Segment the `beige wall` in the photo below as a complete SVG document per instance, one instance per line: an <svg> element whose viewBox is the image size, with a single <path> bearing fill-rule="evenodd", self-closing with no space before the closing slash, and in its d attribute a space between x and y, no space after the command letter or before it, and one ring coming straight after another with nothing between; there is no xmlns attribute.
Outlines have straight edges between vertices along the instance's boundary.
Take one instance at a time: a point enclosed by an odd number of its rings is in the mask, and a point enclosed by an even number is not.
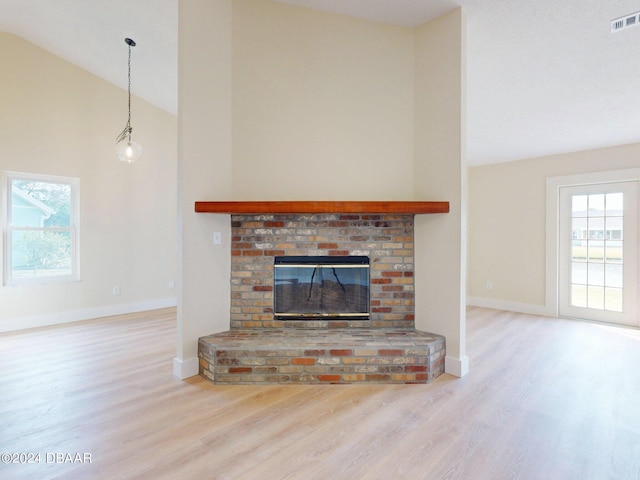
<svg viewBox="0 0 640 480"><path fill-rule="evenodd" d="M412 29L391 26L260 0L234 0L233 9L233 194L236 199L278 200L321 199L410 199L413 155L414 57L414 37Z"/></svg>
<svg viewBox="0 0 640 480"><path fill-rule="evenodd" d="M469 169L469 212L468 287L469 303L541 314L548 313L546 297L546 179L551 177L634 168L640 167L640 143L504 163L473 167ZM486 289L486 282L492 282L492 290Z"/></svg>
<svg viewBox="0 0 640 480"><path fill-rule="evenodd" d="M176 117L134 97L132 102L134 137L145 148L142 164L126 165L116 161L114 141L126 122L127 92L9 33L0 34L0 170L74 177L80 178L80 267L81 281L62 284L10 287L0 287L0 330L60 322L175 304L176 289L169 289L169 281L176 281ZM121 296L112 295L112 286L120 286ZM126 75L126 49L123 45L123 71Z"/></svg>
<svg viewBox="0 0 640 480"><path fill-rule="evenodd" d="M453 266L453 273L447 278L454 304L444 308L448 314L430 325L439 329L449 322L456 325L446 333L460 337L461 214L461 176L462 106L461 94L462 58L461 18L459 12L444 23L444 29L453 28L439 48L441 27L425 26L423 32L433 32L418 40L418 30L384 25L263 0L194 0L180 3L180 189L182 193L182 297L179 301L179 343L173 371L181 378L197 373L197 336L229 329L229 272L228 215L193 214L194 200L351 200L433 199L453 201L454 212L440 233L429 240L429 247L437 249L441 261ZM430 42L438 55L420 58L420 75L417 71L416 47ZM448 88L445 96L428 88L432 76ZM450 175L454 190L444 193L436 178ZM223 245L214 247L211 241L214 230L223 232ZM445 62L445 73L438 73L443 64L438 54L455 58ZM422 303L443 302L431 292ZM426 94L427 101L417 105L416 92ZM458 337L451 348L458 355L462 341ZM425 122L417 122L416 108L423 110ZM425 135L430 141L414 142L415 135ZM441 113L447 116L446 127L438 123ZM417 160L413 150L419 147L423 155ZM427 114L435 100L437 113ZM424 181L413 182L416 170ZM415 81L426 81L419 89Z"/></svg>
<svg viewBox="0 0 640 480"><path fill-rule="evenodd" d="M179 238L179 252L180 292L178 302L178 332L177 355L174 361L174 373L181 379L198 373L197 342L200 336L229 329L230 315L230 216L195 214L194 202L198 200L231 200L231 0L193 0L179 3L179 148L178 189L180 201ZM212 245L213 231L222 232L222 245Z"/></svg>
<svg viewBox="0 0 640 480"><path fill-rule="evenodd" d="M417 30L416 47L415 157L413 183L416 198L450 200L450 213L443 215L420 215L415 218L416 304L416 328L446 335L447 348L446 372L462 376L469 370L465 349L465 330L466 237L464 233L466 218L466 171L463 167L465 138L465 64L466 36L465 21L461 8L423 25Z"/></svg>

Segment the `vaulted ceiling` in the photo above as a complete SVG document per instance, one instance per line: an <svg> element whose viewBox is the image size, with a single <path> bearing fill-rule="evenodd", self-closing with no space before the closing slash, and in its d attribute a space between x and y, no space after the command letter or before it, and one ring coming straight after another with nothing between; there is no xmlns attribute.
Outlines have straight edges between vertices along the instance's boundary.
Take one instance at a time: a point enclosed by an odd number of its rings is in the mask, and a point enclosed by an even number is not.
<svg viewBox="0 0 640 480"><path fill-rule="evenodd" d="M459 6L464 8L467 19L467 156L469 165L506 161L640 141L640 63L636 54L640 49L640 28L634 26L611 34L609 21L640 10L637 0L365 0L281 0L286 3L363 18L368 20L408 26L417 26ZM126 37L134 38L138 44L133 51L134 93L172 113L177 113L177 34L178 0L0 0L0 30L16 34L126 89Z"/></svg>

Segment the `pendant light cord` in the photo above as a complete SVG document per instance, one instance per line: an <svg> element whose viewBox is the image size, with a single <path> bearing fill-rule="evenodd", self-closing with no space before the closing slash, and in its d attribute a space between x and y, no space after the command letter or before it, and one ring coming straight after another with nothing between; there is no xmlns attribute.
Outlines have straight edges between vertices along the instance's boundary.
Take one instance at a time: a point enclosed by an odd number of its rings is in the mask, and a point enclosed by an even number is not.
<svg viewBox="0 0 640 480"><path fill-rule="evenodd" d="M116 140L116 144L122 141L126 138L131 142L131 138L132 128L130 124L131 122L131 47L136 45L134 41L128 38L124 40L128 45L128 117L126 125L122 132L118 136Z"/></svg>

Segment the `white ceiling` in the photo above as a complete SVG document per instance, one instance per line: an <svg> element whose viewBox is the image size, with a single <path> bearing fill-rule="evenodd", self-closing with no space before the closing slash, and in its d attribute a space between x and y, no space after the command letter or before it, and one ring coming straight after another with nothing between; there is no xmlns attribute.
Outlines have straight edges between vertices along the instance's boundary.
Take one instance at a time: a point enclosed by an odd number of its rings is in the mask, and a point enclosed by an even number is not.
<svg viewBox="0 0 640 480"><path fill-rule="evenodd" d="M640 141L640 26L611 34L609 20L640 10L640 1L634 0L281 0L287 3L383 22L409 26L419 25L458 6L463 6L467 19L467 155L470 165L499 162ZM177 0L0 0L0 30L16 34L126 89L126 37L132 37L138 44L132 51L132 91L169 112L177 113Z"/></svg>

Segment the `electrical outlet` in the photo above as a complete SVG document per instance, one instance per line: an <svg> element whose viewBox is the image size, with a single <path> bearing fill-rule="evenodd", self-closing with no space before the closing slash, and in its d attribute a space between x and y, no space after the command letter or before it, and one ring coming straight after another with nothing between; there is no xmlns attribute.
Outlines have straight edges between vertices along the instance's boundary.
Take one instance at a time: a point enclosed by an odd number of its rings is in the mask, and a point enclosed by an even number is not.
<svg viewBox="0 0 640 480"><path fill-rule="evenodd" d="M487 281L485 284L485 289L488 290L492 290L493 288L493 282L491 281Z"/></svg>
<svg viewBox="0 0 640 480"><path fill-rule="evenodd" d="M216 245L220 245L222 242L221 232L213 232L213 244Z"/></svg>
<svg viewBox="0 0 640 480"><path fill-rule="evenodd" d="M120 288L119 286L115 286L112 288L112 292L114 296L116 295L120 295Z"/></svg>

